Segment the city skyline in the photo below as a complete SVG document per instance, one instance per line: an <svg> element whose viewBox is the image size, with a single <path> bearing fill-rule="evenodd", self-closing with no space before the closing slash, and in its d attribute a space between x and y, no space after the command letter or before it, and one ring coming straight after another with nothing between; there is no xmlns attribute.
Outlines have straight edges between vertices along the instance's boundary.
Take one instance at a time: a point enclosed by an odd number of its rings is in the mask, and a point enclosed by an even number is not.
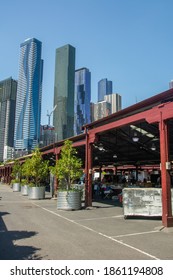
<svg viewBox="0 0 173 280"><path fill-rule="evenodd" d="M46 114L47 110L51 111L53 107L54 83L55 55L55 50L60 46L67 44L73 45L77 49L76 69L84 67L89 68L92 76L91 85L91 101L97 102L97 84L100 79L106 77L114 83L114 92L121 94L123 101L122 108L129 106L168 89L169 83L173 78L172 37L172 20L173 0L152 0L141 1L135 0L131 1L127 0L109 0L109 5L107 0L57 0L43 1L39 0L35 1L15 0L17 1L2 1L1 8L4 11L8 11L8 22L6 18L6 13L2 13L0 35L3 39L3 43L0 47L0 63L1 67L0 76L0 81L12 76L14 80L18 78L19 44L27 38L38 38L43 44L44 73L42 111L42 124L48 123ZM29 16L26 18L26 9Z"/></svg>
<svg viewBox="0 0 173 280"><path fill-rule="evenodd" d="M54 108L53 112L53 117L54 131L52 135L46 135L41 128L46 126L41 126L40 118L41 110L41 101L43 74L43 60L41 59L42 49L42 42L35 38L29 38L20 44L19 74L18 81L18 87L16 82L16 106L13 111L15 115L6 120L10 113L11 106L5 109L4 103L1 104L3 109L1 113L6 112L1 118L2 127L4 122L9 124L11 135L11 144L2 142L1 160L9 159L7 157L13 157L12 154L15 150L16 155L29 152L39 144L42 145L48 143L49 140L59 141L82 133L82 126L91 122L90 106L91 100L91 72L85 67L75 70L75 48L68 44L56 49L55 64ZM116 101L116 99L109 98L111 102L106 107L101 109L100 104L94 106L100 109L95 119L103 117L111 113L112 109L112 101ZM112 81L103 78L100 82L104 82L103 88L107 90L102 92L103 98L105 94L108 98L112 91ZM4 92L7 97L6 103L8 103L9 96L12 96L11 92L7 92L9 82L6 80L1 82L2 85L0 89L2 90L0 98L4 100ZM1 140L5 141L7 132L1 130ZM117 102L113 103L116 108ZM47 136L53 139L46 139ZM40 140L40 131L41 133L41 143ZM13 137L14 139L14 148L13 145ZM48 125L50 127L50 119ZM12 135L12 130L15 133ZM6 156L4 157L5 152Z"/></svg>

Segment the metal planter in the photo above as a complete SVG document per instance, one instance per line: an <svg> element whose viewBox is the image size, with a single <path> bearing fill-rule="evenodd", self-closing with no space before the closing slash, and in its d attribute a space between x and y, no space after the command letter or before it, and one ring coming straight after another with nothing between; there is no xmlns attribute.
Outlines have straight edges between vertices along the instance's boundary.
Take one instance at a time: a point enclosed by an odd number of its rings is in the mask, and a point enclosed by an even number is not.
<svg viewBox="0 0 173 280"><path fill-rule="evenodd" d="M45 197L45 186L40 186L42 187L33 186L35 187L29 187L28 190L28 198L34 200L44 199Z"/></svg>
<svg viewBox="0 0 173 280"><path fill-rule="evenodd" d="M77 192L60 191L58 191L57 196L57 209L68 210L77 210L81 209L81 192L77 191Z"/></svg>
<svg viewBox="0 0 173 280"><path fill-rule="evenodd" d="M28 194L28 187L29 189L28 185L24 185L22 186L21 187L21 193L23 196L27 196Z"/></svg>
<svg viewBox="0 0 173 280"><path fill-rule="evenodd" d="M13 192L20 192L21 190L21 188L20 183L13 183Z"/></svg>

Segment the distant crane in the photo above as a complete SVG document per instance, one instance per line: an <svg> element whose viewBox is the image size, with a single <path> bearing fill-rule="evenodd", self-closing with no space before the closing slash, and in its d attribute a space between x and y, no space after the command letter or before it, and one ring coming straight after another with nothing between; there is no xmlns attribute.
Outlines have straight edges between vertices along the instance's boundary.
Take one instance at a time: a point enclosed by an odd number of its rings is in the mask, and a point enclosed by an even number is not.
<svg viewBox="0 0 173 280"><path fill-rule="evenodd" d="M48 121L48 126L50 126L50 118L52 114L55 110L57 106L57 104L56 104L51 112L49 113L48 109L47 111Z"/></svg>

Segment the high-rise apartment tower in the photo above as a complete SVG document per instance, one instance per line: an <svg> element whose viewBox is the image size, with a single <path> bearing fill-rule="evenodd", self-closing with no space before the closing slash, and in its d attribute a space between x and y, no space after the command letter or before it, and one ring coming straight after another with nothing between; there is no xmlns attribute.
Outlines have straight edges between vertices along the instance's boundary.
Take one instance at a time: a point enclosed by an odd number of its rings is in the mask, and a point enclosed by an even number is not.
<svg viewBox="0 0 173 280"><path fill-rule="evenodd" d="M40 136L41 108L42 83L43 69L43 61L41 58L42 44L38 39L32 38L24 41L20 46L19 76L18 81L17 96L16 105L15 126L14 145L16 150L23 150L30 151L38 145Z"/></svg>
<svg viewBox="0 0 173 280"><path fill-rule="evenodd" d="M108 102L106 101L102 101L94 104L94 108L93 112L94 114L92 118L93 121L95 121L102 118L106 117L111 114L111 104Z"/></svg>
<svg viewBox="0 0 173 280"><path fill-rule="evenodd" d="M12 158L13 147L14 143L14 123L15 115L16 101L17 85L17 81L13 80L11 77L0 82L0 161L5 161L8 159Z"/></svg>
<svg viewBox="0 0 173 280"><path fill-rule="evenodd" d="M173 81L172 79L169 83L169 89L173 88Z"/></svg>
<svg viewBox="0 0 173 280"><path fill-rule="evenodd" d="M98 102L102 101L104 100L104 96L110 94L112 94L112 81L108 81L106 78L101 80L98 83Z"/></svg>
<svg viewBox="0 0 173 280"><path fill-rule="evenodd" d="M58 105L57 106L54 112L53 117L53 125L55 128L55 137L57 141L65 139L70 137L74 135L74 88L75 66L75 48L69 44L62 47L56 49L55 68L55 72L54 95L54 106Z"/></svg>
<svg viewBox="0 0 173 280"><path fill-rule="evenodd" d="M74 108L74 135L76 135L81 134L81 130L83 125L89 123L90 123L90 111L91 91L91 75L90 71L86 68L82 68L75 71L75 89Z"/></svg>
<svg viewBox="0 0 173 280"><path fill-rule="evenodd" d="M116 93L111 93L113 94L109 94L104 96L104 100L110 103L111 105L111 114L121 110L122 108L122 99L121 95L120 95Z"/></svg>

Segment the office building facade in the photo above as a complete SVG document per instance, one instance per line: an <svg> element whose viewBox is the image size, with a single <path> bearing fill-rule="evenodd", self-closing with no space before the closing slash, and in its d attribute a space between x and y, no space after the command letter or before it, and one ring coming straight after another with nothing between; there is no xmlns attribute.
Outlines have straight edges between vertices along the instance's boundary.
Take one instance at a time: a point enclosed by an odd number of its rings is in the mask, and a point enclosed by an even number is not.
<svg viewBox="0 0 173 280"><path fill-rule="evenodd" d="M55 137L54 128L53 126L45 125L41 125L40 143L40 147L48 146L49 145L55 142Z"/></svg>
<svg viewBox="0 0 173 280"><path fill-rule="evenodd" d="M93 121L95 121L104 117L106 117L111 114L111 104L109 102L105 101L101 101L101 102L96 103L92 106L94 106L93 111L94 116L92 117Z"/></svg>
<svg viewBox="0 0 173 280"><path fill-rule="evenodd" d="M69 44L62 47L56 49L55 68L55 72L54 95L54 106L58 105L57 106L53 114L53 125L55 129L55 138L59 141L70 137L74 135L74 90L75 68L75 48Z"/></svg>
<svg viewBox="0 0 173 280"><path fill-rule="evenodd" d="M42 81L43 79L43 61L41 58L42 44L38 39L32 38L24 41L20 46L19 76L18 80L17 97L16 104L15 127L14 142L15 150L21 150L30 151L35 148L39 144L40 134L41 112Z"/></svg>
<svg viewBox="0 0 173 280"><path fill-rule="evenodd" d="M173 81L172 79L169 83L169 89L173 88Z"/></svg>
<svg viewBox="0 0 173 280"><path fill-rule="evenodd" d="M10 78L0 81L0 161L2 162L12 158L13 156L14 135L15 115L16 103L17 85L17 81L13 80L11 76Z"/></svg>
<svg viewBox="0 0 173 280"><path fill-rule="evenodd" d="M113 94L109 94L104 96L104 100L110 103L111 105L111 113L114 113L121 110L122 108L122 99L120 95L116 93L111 93Z"/></svg>
<svg viewBox="0 0 173 280"><path fill-rule="evenodd" d="M90 105L90 121L93 122L94 120L94 107L95 103L93 102L91 102Z"/></svg>
<svg viewBox="0 0 173 280"><path fill-rule="evenodd" d="M112 94L112 81L109 81L105 78L101 80L98 83L98 102L102 101L104 100L104 96L110 94Z"/></svg>
<svg viewBox="0 0 173 280"><path fill-rule="evenodd" d="M90 71L86 68L82 68L75 71L75 88L74 107L74 135L82 134L81 130L83 125L89 123L90 123L90 111L91 91L91 75Z"/></svg>

